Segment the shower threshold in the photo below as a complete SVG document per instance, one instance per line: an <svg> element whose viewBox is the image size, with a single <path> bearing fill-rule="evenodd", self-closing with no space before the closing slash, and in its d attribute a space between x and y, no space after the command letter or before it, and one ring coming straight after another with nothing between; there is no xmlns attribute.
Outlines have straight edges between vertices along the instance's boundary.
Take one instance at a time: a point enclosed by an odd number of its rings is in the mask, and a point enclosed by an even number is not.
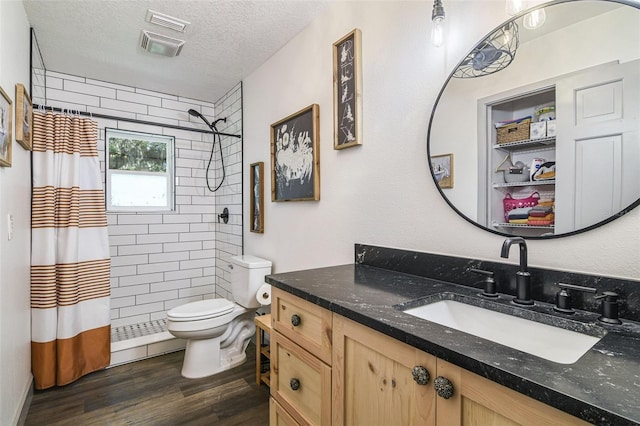
<svg viewBox="0 0 640 426"><path fill-rule="evenodd" d="M182 339L177 339L168 332L165 320L161 319L147 322L111 328L111 366L118 365L184 349L186 342Z"/></svg>

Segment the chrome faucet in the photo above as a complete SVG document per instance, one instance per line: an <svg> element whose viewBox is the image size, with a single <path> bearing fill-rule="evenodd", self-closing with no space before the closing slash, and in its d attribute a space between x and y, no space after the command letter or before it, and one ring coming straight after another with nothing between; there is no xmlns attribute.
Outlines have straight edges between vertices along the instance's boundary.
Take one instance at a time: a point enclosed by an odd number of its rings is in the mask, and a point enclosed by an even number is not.
<svg viewBox="0 0 640 426"><path fill-rule="evenodd" d="M509 237L503 243L501 253L501 258L508 258L511 245L517 243L520 249L519 270L516 274L516 296L513 301L518 304L525 305L532 305L535 303L531 298L531 277L528 271L527 260L527 250L526 241L521 237Z"/></svg>

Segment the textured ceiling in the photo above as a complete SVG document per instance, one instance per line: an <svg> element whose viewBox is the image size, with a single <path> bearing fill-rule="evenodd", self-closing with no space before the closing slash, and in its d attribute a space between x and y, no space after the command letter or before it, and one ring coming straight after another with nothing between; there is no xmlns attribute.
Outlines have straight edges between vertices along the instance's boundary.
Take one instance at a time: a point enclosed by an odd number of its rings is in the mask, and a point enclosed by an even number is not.
<svg viewBox="0 0 640 426"><path fill-rule="evenodd" d="M214 102L262 64L312 21L322 11L328 0L303 1L299 0L264 0L258 1L234 0L23 0L30 24L34 29L47 70L61 72L201 100ZM139 46L141 29L147 30L187 41L178 57L169 58L148 53ZM147 8L191 23L184 34L145 22Z"/></svg>

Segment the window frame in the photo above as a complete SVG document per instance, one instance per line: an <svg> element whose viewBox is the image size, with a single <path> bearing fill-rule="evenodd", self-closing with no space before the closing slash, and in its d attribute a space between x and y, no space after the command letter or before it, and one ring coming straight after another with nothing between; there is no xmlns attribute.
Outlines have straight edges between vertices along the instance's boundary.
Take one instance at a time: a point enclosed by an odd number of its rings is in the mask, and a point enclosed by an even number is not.
<svg viewBox="0 0 640 426"><path fill-rule="evenodd" d="M175 136L158 134L113 128L105 127L105 206L107 212L162 212L175 211L175 150L176 152ZM143 140L147 142L163 143L167 145L166 152L167 156L165 172L138 171L124 170L113 170L118 174L124 174L154 176L167 176L167 204L163 206L115 206L111 204L111 179L112 171L109 167L109 139L114 136L122 138Z"/></svg>

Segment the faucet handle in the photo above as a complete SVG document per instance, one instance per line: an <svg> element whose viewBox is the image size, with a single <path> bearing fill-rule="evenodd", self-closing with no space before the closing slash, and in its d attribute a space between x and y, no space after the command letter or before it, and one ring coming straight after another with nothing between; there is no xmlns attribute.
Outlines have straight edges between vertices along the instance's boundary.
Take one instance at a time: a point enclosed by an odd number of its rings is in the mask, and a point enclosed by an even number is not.
<svg viewBox="0 0 640 426"><path fill-rule="evenodd" d="M467 271L475 273L484 275L487 277L483 281L484 285L484 289L482 295L486 297L494 298L499 296L496 290L496 283L494 277L494 271L489 271L473 268L468 268Z"/></svg>
<svg viewBox="0 0 640 426"><path fill-rule="evenodd" d="M568 290L576 290L584 292L592 293L596 293L597 289L589 287L582 286L571 284L559 282L557 284L560 289L556 294L556 306L553 307L555 311L563 313L572 314L575 312L571 304L571 296Z"/></svg>
<svg viewBox="0 0 640 426"><path fill-rule="evenodd" d="M604 291L601 295L596 296L595 299L600 299L604 298L603 304L603 315L598 318L599 321L610 324L622 324L621 320L619 318L619 304L618 300L619 294L615 292L608 291Z"/></svg>

